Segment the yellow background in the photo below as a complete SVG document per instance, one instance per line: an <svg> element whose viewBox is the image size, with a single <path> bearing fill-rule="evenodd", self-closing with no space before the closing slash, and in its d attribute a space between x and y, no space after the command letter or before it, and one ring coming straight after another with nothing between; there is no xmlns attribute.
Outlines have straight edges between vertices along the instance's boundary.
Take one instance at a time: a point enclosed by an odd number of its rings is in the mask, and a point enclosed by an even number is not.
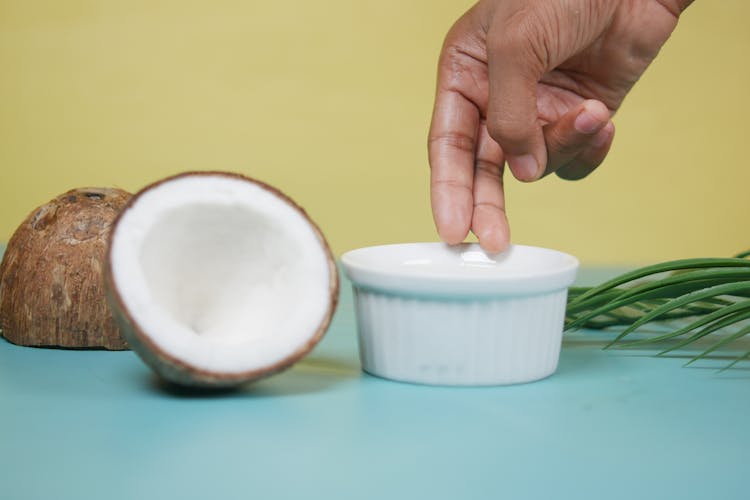
<svg viewBox="0 0 750 500"><path fill-rule="evenodd" d="M114 185L133 191L163 176L191 169L235 170L274 184L300 202L321 226L337 254L362 245L436 239L430 214L425 139L432 105L436 59L445 31L472 2L453 0L355 0L227 1L0 1L0 241L6 241L29 210L73 186ZM728 255L750 246L750 196L747 154L750 108L750 3L741 0L699 1L687 10L675 34L616 116L617 136L609 159L591 178L573 184L552 177L531 185L508 180L508 206L514 241L557 248L576 254L586 263L642 263L678 257Z"/></svg>

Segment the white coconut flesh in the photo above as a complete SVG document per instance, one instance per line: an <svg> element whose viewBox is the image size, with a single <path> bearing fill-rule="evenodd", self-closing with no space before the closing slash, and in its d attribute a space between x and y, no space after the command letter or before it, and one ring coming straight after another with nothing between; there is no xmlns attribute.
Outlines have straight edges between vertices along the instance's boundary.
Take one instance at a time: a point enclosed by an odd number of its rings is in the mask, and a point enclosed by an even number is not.
<svg viewBox="0 0 750 500"><path fill-rule="evenodd" d="M316 335L331 305L331 280L328 253L307 218L287 201L260 185L235 177L199 175L174 178L143 192L122 216L112 236L111 261L113 284L127 313L138 327L161 351L195 369L228 374L259 370L272 366L297 352Z"/></svg>

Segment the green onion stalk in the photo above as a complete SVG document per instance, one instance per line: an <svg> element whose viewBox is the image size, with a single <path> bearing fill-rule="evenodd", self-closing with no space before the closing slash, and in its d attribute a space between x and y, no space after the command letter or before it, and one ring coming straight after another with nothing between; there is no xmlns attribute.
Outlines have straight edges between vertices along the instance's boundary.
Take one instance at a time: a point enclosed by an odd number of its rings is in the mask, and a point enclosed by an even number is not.
<svg viewBox="0 0 750 500"><path fill-rule="evenodd" d="M639 347L668 345L657 354L664 355L673 351L686 348L713 333L726 333L716 339L709 347L693 357L688 365L750 334L750 301L750 250L731 258L700 258L669 261L629 271L595 287L572 287L569 292L565 326L565 330L616 328L619 333L606 347ZM737 355L724 369L729 368L750 357L750 351ZM660 325L656 331L645 329L646 325ZM639 333L638 338L633 339L633 333Z"/></svg>

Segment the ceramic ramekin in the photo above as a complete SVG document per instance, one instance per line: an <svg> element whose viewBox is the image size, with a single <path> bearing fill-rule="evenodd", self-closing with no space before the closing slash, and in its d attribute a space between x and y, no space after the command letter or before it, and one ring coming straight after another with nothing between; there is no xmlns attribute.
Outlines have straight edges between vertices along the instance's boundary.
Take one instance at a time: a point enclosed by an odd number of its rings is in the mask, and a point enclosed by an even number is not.
<svg viewBox="0 0 750 500"><path fill-rule="evenodd" d="M487 255L475 243L450 246L439 243L413 243L370 247L347 252L341 257L345 272L353 283L361 359L364 370L376 376L407 382L441 385L497 385L528 382L549 376L556 370L559 358L568 287L573 283L578 266L577 259L567 254L544 248L514 245L501 254Z"/></svg>

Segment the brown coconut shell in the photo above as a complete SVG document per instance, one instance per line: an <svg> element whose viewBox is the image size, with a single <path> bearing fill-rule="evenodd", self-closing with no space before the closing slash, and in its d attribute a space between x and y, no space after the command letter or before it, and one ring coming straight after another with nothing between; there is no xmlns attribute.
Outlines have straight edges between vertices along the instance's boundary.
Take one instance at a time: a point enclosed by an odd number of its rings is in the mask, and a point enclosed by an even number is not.
<svg viewBox="0 0 750 500"><path fill-rule="evenodd" d="M17 229L9 241L0 268L0 327L5 338L18 345L75 348L100 348L120 350L129 348L113 319L106 300L102 276L110 228L116 217L131 197L130 193L114 188L79 188L67 192L34 210Z"/></svg>
<svg viewBox="0 0 750 500"><path fill-rule="evenodd" d="M312 336L289 356L273 365L261 369L236 373L212 372L192 366L162 350L154 340L141 328L119 293L112 271L113 261L111 244L104 272L105 286L111 309L120 329L132 348L157 375L168 382L182 386L211 389L233 387L268 377L287 369L310 353L327 331L336 309L338 301L340 283L335 258L325 237L320 229L301 206L277 188L258 180L237 173L216 171L197 171L179 174L156 182L144 188L133 196L114 223L113 234L117 232L117 224L131 206L135 205L144 194L166 182L189 176L222 176L255 184L274 194L299 212L310 224L327 256L328 265L330 301L326 313Z"/></svg>

